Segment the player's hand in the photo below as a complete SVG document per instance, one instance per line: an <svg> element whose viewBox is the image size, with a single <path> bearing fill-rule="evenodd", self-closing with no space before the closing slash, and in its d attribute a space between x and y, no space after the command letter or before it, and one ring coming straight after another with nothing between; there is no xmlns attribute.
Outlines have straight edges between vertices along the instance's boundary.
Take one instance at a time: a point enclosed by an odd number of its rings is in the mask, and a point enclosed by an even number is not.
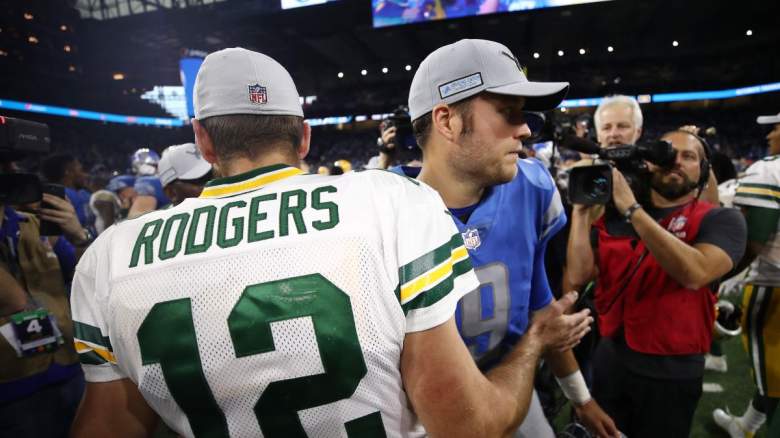
<svg viewBox="0 0 780 438"><path fill-rule="evenodd" d="M622 215L626 210L637 202L635 197L627 181L622 173L615 168L612 169L613 191L613 201L619 213Z"/></svg>
<svg viewBox="0 0 780 438"><path fill-rule="evenodd" d="M578 294L574 292L569 292L559 300L554 301L543 309L533 314L531 325L528 331L528 335L541 343L543 353L554 352L565 352L576 346L585 335L590 331L593 320L588 309L584 309L579 312L571 314L566 314L575 304Z"/></svg>
<svg viewBox="0 0 780 438"><path fill-rule="evenodd" d="M601 408L593 398L581 406L574 406L577 416L582 424L590 431L595 433L598 438L620 438L620 434L613 420Z"/></svg>
<svg viewBox="0 0 780 438"><path fill-rule="evenodd" d="M66 238L71 242L76 243L81 242L84 238L84 230L79 221L74 208L68 200L49 194L43 193L43 200L46 204L41 204L41 208L38 209L38 214L40 218L57 224L61 227ZM47 204L50 208L44 207Z"/></svg>
<svg viewBox="0 0 780 438"><path fill-rule="evenodd" d="M383 145L389 149L395 148L395 140L397 129L395 126L383 130L381 136Z"/></svg>

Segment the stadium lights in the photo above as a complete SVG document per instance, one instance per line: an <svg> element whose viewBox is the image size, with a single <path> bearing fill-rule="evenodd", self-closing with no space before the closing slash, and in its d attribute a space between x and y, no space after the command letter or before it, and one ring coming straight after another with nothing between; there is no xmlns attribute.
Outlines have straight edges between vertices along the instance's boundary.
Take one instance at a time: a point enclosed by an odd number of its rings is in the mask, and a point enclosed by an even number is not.
<svg viewBox="0 0 780 438"><path fill-rule="evenodd" d="M368 70L365 69L361 70L361 74L362 76L366 76L367 75L367 71Z"/></svg>
<svg viewBox="0 0 780 438"><path fill-rule="evenodd" d="M64 24L60 26L60 30L64 32L68 30L68 27Z"/></svg>
<svg viewBox="0 0 780 438"><path fill-rule="evenodd" d="M679 46L679 42L676 40L675 39L672 43L673 47L677 47Z"/></svg>
<svg viewBox="0 0 780 438"><path fill-rule="evenodd" d="M584 55L586 52L587 51L583 48L581 48L580 50L579 48L579 53L580 55Z"/></svg>
<svg viewBox="0 0 780 438"><path fill-rule="evenodd" d="M387 67L383 67L382 69L382 73L385 74L387 74L389 70Z"/></svg>
<svg viewBox="0 0 780 438"><path fill-rule="evenodd" d="M540 58L540 54L538 52L534 52L533 54L533 58L535 59L539 59Z"/></svg>
<svg viewBox="0 0 780 438"><path fill-rule="evenodd" d="M751 36L753 35L753 31L749 29L746 32L746 36Z"/></svg>
<svg viewBox="0 0 780 438"><path fill-rule="evenodd" d="M8 52L4 51L5 50L0 49L0 56L8 56Z"/></svg>
<svg viewBox="0 0 780 438"><path fill-rule="evenodd" d="M615 50L614 49L613 46L608 46L607 51L611 53Z"/></svg>
<svg viewBox="0 0 780 438"><path fill-rule="evenodd" d="M113 79L116 80L121 80L125 79L125 77L123 73L114 73L113 75Z"/></svg>
<svg viewBox="0 0 780 438"><path fill-rule="evenodd" d="M564 55L564 51L560 50L557 52L559 57L565 56Z"/></svg>
<svg viewBox="0 0 780 438"><path fill-rule="evenodd" d="M65 45L64 48L63 48L65 52L71 52L71 46L69 45Z"/></svg>
<svg viewBox="0 0 780 438"><path fill-rule="evenodd" d="M75 72L76 69L75 66L71 65L69 65L68 70L70 72Z"/></svg>
<svg viewBox="0 0 780 438"><path fill-rule="evenodd" d="M344 73L343 72L339 72L337 76L339 77L337 78L341 78L340 79L344 77Z"/></svg>
<svg viewBox="0 0 780 438"><path fill-rule="evenodd" d="M412 67L411 65L406 65L405 68L406 71L411 71Z"/></svg>
<svg viewBox="0 0 780 438"><path fill-rule="evenodd" d="M32 44L36 44L40 41L34 36L32 35L28 37L28 42Z"/></svg>
<svg viewBox="0 0 780 438"><path fill-rule="evenodd" d="M23 15L26 20L33 20L34 17L33 14L29 13L30 12L25 12Z"/></svg>

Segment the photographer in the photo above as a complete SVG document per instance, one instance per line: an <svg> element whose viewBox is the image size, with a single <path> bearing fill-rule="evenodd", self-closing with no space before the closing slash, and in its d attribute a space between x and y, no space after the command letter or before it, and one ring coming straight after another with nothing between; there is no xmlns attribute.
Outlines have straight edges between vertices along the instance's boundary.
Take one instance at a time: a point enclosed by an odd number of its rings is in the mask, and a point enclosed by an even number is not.
<svg viewBox="0 0 780 438"><path fill-rule="evenodd" d="M53 244L39 234L39 218L35 215L19 212L8 205L0 205L0 288L2 295L0 326L4 327L0 345L0 430L11 436L66 436L83 391L84 381L73 344L73 332L64 276L71 276L75 261L65 262L73 257L73 249L65 239L57 238ZM44 200L50 205L40 209L40 217L60 223L70 239L77 243L87 243L79 236L82 230L72 206L65 200L45 194ZM35 335L48 333L46 342L34 348L23 348L36 341ZM3 172L9 167L5 161Z"/></svg>
<svg viewBox="0 0 780 438"><path fill-rule="evenodd" d="M393 114L379 124L380 137L376 140L379 147L379 154L371 158L365 167L371 169L386 169L398 165L406 165L420 167L422 154L413 137L411 121L408 110L402 106L395 110Z"/></svg>
<svg viewBox="0 0 780 438"><path fill-rule="evenodd" d="M745 221L737 210L718 208L697 198L709 171L706 144L698 137L686 131L672 131L661 138L669 142L677 153L673 165L666 169L648 162L650 183L649 204L640 205L622 173L612 168L612 202L617 213L604 215L593 224L590 219L591 206L574 204L567 256L567 277L575 287L580 287L597 277L595 300L602 339L596 351L594 362L594 396L625 434L631 438L652 437L687 437L697 403L701 395L704 355L709 349L713 327L715 296L709 285L735 267L744 252L746 233Z"/></svg>

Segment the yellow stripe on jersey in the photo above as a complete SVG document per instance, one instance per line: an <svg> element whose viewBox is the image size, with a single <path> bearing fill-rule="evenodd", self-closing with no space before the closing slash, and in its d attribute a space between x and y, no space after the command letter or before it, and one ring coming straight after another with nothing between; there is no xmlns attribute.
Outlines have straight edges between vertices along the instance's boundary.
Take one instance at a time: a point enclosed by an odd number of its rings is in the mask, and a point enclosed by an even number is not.
<svg viewBox="0 0 780 438"><path fill-rule="evenodd" d="M78 340L74 340L74 343L76 351L79 354L89 353L91 351L95 353L108 362L116 364L116 359L112 352L105 348L94 344Z"/></svg>
<svg viewBox="0 0 780 438"><path fill-rule="evenodd" d="M200 198L214 198L234 195L257 189L265 185L304 173L302 170L292 167L286 167L279 170L262 174L254 178L248 180L235 183L207 187L201 192Z"/></svg>
<svg viewBox="0 0 780 438"><path fill-rule="evenodd" d="M768 188L751 187L743 185L738 188L736 192L736 196L743 195L760 195L780 199L780 191Z"/></svg>
<svg viewBox="0 0 780 438"><path fill-rule="evenodd" d="M461 245L451 251L450 257L440 264L428 271L401 286L400 291L400 301L402 305L412 300L426 290L452 275L453 267L456 263L468 258L468 253L465 246Z"/></svg>

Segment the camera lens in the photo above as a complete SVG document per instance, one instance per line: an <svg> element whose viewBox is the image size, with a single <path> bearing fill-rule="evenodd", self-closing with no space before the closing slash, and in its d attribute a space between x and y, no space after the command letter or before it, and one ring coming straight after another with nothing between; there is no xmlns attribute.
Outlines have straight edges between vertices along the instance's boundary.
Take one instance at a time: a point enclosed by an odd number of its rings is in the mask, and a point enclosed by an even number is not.
<svg viewBox="0 0 780 438"><path fill-rule="evenodd" d="M588 181L584 191L589 198L594 199L599 199L605 196L608 196L609 184L608 179L602 176L598 176Z"/></svg>

